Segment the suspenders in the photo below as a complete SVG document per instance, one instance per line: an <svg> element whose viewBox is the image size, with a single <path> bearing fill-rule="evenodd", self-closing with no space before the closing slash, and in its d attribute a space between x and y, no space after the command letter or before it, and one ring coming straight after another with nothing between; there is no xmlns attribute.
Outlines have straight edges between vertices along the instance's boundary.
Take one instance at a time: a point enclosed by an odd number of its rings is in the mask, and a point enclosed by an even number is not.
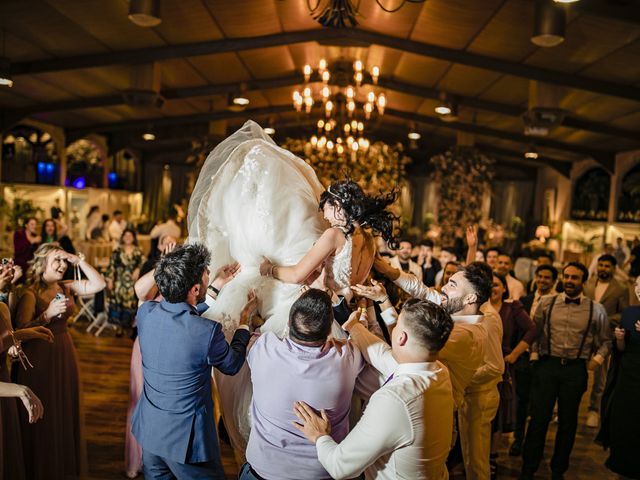
<svg viewBox="0 0 640 480"><path fill-rule="evenodd" d="M545 314L543 328L546 328L547 337L548 353L549 357L551 354L551 332L550 319L552 312L557 299L558 295L557 295L552 298L548 311ZM593 320L593 300L589 299L589 314L588 323L582 338L576 359L580 359L587 337L590 331Z"/></svg>

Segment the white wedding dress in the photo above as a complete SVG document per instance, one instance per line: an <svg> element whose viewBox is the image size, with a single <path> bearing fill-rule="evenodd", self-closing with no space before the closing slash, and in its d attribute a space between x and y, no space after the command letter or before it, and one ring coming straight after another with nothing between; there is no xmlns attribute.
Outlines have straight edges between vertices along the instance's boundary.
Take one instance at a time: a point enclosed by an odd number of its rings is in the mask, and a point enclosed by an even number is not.
<svg viewBox="0 0 640 480"><path fill-rule="evenodd" d="M301 159L281 148L254 121L247 121L242 128L223 141L211 152L202 168L189 204L188 215L190 242L202 242L212 252L211 276L222 266L236 261L241 264L241 272L223 288L219 296L203 316L221 323L229 341L238 325L239 314L246 301L249 290L255 288L260 302L260 313L265 322L260 330L273 332L281 338L286 335L290 307L300 293L300 286L260 276L259 265L264 255L276 265L295 265L308 251L328 226L318 208L320 195L324 190L312 168ZM215 371L215 379L221 399L223 418L236 453L244 454L250 429L249 409L251 398L251 385L247 365L233 378ZM351 240L349 236L343 248L325 262L326 283L336 292L348 292L351 275ZM333 333L338 336L343 333L338 326Z"/></svg>

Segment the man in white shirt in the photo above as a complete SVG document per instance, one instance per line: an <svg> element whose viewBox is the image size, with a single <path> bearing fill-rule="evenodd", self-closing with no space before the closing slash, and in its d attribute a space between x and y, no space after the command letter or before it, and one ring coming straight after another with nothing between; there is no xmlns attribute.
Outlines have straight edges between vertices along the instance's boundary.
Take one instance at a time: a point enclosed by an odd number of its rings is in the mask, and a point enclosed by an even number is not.
<svg viewBox="0 0 640 480"><path fill-rule="evenodd" d="M411 259L412 243L408 240L404 239L399 242L399 248L396 252L396 256L392 257L389 262L393 267L401 270L406 273L411 273L416 276L421 282L423 278L422 268L415 262Z"/></svg>
<svg viewBox="0 0 640 480"><path fill-rule="evenodd" d="M119 242L126 227L127 223L123 216L122 212L119 210L113 211L113 217L110 223L108 229L109 239L115 242Z"/></svg>
<svg viewBox="0 0 640 480"><path fill-rule="evenodd" d="M510 274L513 269L513 263L511 257L506 254L500 254L498 257L496 266L494 269L495 272L506 277L508 289L510 294L509 299L514 300L518 300L525 295L525 289L523 284L517 279Z"/></svg>
<svg viewBox="0 0 640 480"><path fill-rule="evenodd" d="M177 222L177 213L174 207L172 209L170 217L166 222L158 224L154 226L150 233L150 239L159 239L166 236L170 236L179 240L182 236L182 232L180 227Z"/></svg>
<svg viewBox="0 0 640 480"><path fill-rule="evenodd" d="M294 405L294 411L300 421L296 426L311 441L315 443L319 461L334 479L356 478L363 470L367 479L395 479L399 478L443 480L449 478L445 462L451 446L453 405L451 384L446 367L436 359L438 352L446 342L453 327L452 319L445 310L431 302L411 299L406 302L392 333L392 347L387 345L358 322L359 312L354 313L343 327L350 332L352 340L371 364L388 378L384 385L372 395L361 419L345 439L339 444L332 439L328 418L323 409L320 416L307 404L298 401Z"/></svg>

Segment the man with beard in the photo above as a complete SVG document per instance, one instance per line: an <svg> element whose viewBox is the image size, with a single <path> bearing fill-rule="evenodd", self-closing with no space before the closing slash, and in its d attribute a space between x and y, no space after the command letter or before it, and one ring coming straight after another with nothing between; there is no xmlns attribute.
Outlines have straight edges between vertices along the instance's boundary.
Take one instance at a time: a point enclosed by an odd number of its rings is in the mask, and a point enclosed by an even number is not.
<svg viewBox="0 0 640 480"><path fill-rule="evenodd" d="M554 453L550 463L553 480L562 480L569 466L569 459L575 439L580 401L587 387L588 379L587 370L603 364L611 349L611 337L609 325L604 307L583 295L583 286L588 278L588 270L582 263L570 262L563 269L564 293L542 297L534 315L538 336L531 348L531 360L539 358L534 367L534 389L531 400L532 412L523 448L523 463L520 480L532 480L543 455L547 430L552 417L554 406L558 401L558 427L555 439Z"/></svg>
<svg viewBox="0 0 640 480"><path fill-rule="evenodd" d="M187 478L225 478L214 424L211 390L211 367L217 368L226 375L235 375L245 362L246 349L250 336L248 324L258 305L253 293L242 312L238 327L230 345L226 342L220 323L201 318L195 307L204 300L208 289L210 254L203 245L193 244L177 248L162 258L155 269L154 278L163 300L146 302L138 310L137 321L143 369L144 388L133 416L132 431L143 450L144 475L146 479ZM216 278L209 288L214 291L223 284Z"/></svg>
<svg viewBox="0 0 640 480"><path fill-rule="evenodd" d="M491 424L499 404L497 385L504 371L504 362L502 352L502 322L497 312L487 302L491 292L492 270L484 263L474 262L455 273L442 290L442 294L417 282L405 282L401 285L414 297L442 304L451 315L454 322L454 327L447 342L437 357L449 368L455 407L458 412L458 418L462 451L467 479L490 479L489 459ZM385 300L385 295L378 285L366 287L360 285L354 288L356 293L380 302Z"/></svg>
<svg viewBox="0 0 640 480"><path fill-rule="evenodd" d="M597 270L597 276L589 279L584 288L585 295L591 299L603 305L607 314L612 334L615 327L620 325L621 312L629 305L629 296L628 289L614 277L617 267L617 259L612 255L606 254L598 257ZM599 414L601 401L606 381L607 369L606 363L594 369L594 378L590 397L589 412L587 416L586 425L591 428L596 428L599 424Z"/></svg>
<svg viewBox="0 0 640 480"><path fill-rule="evenodd" d="M421 282L423 279L423 275L422 268L415 262L411 259L412 247L412 243L407 239L402 239L399 243L400 248L396 251L396 255L390 259L390 264L395 268L401 269L404 273L410 273L416 276Z"/></svg>

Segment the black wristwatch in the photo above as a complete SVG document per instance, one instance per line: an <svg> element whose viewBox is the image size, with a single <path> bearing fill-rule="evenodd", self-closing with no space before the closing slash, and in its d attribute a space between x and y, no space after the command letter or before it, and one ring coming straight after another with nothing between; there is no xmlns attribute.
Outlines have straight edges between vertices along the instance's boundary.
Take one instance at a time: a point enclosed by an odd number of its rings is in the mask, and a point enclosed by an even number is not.
<svg viewBox="0 0 640 480"><path fill-rule="evenodd" d="M208 288L208 290L210 290L216 294L216 298L219 295L220 291L212 285L209 285Z"/></svg>

